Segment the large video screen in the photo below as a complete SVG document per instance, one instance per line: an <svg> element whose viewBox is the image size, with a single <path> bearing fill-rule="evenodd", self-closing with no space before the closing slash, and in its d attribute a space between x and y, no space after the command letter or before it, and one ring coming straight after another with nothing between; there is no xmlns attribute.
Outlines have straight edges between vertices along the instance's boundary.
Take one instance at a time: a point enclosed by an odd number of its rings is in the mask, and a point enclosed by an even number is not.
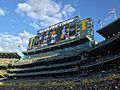
<svg viewBox="0 0 120 90"><path fill-rule="evenodd" d="M83 20L80 20L77 25L77 36L81 37L85 37L87 35L91 37L93 37L93 20L91 18L87 18Z"/></svg>
<svg viewBox="0 0 120 90"><path fill-rule="evenodd" d="M88 22L90 22L90 19L86 19L81 21L79 21L79 17L74 17L74 18L64 21L49 27L38 31L36 36L31 38L30 37L29 44L29 48L27 49L31 50L29 49L34 49L43 47L51 45L62 42L63 41L64 41L75 38L76 37L82 37L88 34L88 28L89 28L88 26L92 24Z"/></svg>

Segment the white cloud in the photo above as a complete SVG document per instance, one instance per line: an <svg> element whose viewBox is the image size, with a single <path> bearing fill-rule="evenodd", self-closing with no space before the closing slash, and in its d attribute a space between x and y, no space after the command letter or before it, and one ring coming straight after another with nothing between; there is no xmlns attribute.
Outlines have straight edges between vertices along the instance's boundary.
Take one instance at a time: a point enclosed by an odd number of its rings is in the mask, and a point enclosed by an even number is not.
<svg viewBox="0 0 120 90"><path fill-rule="evenodd" d="M19 52L23 51L27 49L27 44L28 46L29 38L33 35L25 31L23 33L19 33L19 35L17 36L10 34L8 34L0 33L0 43L1 41L0 46L0 51L3 52L1 51L8 52Z"/></svg>
<svg viewBox="0 0 120 90"><path fill-rule="evenodd" d="M3 52L4 51L0 46L0 51Z"/></svg>
<svg viewBox="0 0 120 90"><path fill-rule="evenodd" d="M36 29L39 29L39 25L33 22L34 23L30 23L29 25Z"/></svg>
<svg viewBox="0 0 120 90"><path fill-rule="evenodd" d="M62 13L64 15L67 17L67 15L72 15L70 14L76 10L70 5L72 4L68 4L66 5L65 5L63 10Z"/></svg>
<svg viewBox="0 0 120 90"><path fill-rule="evenodd" d="M63 17L66 17L72 14L75 10L71 5L72 4L61 5L52 0L29 0L26 2L22 3L18 3L17 8L17 12L20 12L21 14L25 13L23 14L26 15L34 20L38 20L40 25L43 26L45 25L46 26L53 24L54 24L61 21L62 19L63 21Z"/></svg>
<svg viewBox="0 0 120 90"><path fill-rule="evenodd" d="M7 13L4 9L0 8L0 16L5 16L6 12Z"/></svg>
<svg viewBox="0 0 120 90"><path fill-rule="evenodd" d="M29 12L31 10L31 6L29 4L25 3L19 3L18 5L19 9L23 11L24 12Z"/></svg>

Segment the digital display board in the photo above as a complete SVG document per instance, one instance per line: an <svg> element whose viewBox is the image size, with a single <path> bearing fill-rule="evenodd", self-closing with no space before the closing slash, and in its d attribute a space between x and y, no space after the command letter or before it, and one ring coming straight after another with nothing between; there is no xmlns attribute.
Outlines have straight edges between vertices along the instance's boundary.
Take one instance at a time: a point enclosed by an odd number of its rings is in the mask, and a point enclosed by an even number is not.
<svg viewBox="0 0 120 90"><path fill-rule="evenodd" d="M77 26L77 35L81 37L83 37L87 35L91 37L93 36L93 20L91 18L87 18L83 20L80 20Z"/></svg>
<svg viewBox="0 0 120 90"><path fill-rule="evenodd" d="M88 29L92 27L89 26L92 26L91 20L90 18L86 19L80 21L78 16L75 17L70 19L69 19L59 23L46 28L38 31L36 36L31 38L30 37L28 48L28 50L33 49L39 48L51 45L58 43L59 43L64 40L64 41L70 39L77 37L82 37L88 34L89 34Z"/></svg>

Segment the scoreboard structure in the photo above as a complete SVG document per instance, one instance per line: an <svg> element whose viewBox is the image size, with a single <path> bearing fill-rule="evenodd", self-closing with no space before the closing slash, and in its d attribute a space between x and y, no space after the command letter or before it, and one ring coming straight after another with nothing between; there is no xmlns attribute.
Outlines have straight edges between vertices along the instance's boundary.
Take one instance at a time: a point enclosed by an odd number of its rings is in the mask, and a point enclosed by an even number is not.
<svg viewBox="0 0 120 90"><path fill-rule="evenodd" d="M78 37L82 37L80 38L87 36L88 36L92 38L93 38L93 20L90 18L85 19L83 20L79 20L79 17L77 16L75 17L74 17L70 19L64 21L48 27L40 30L38 31L37 32L36 36L32 37L29 39L28 50L37 49L41 49L39 48L51 45L65 41L71 39Z"/></svg>

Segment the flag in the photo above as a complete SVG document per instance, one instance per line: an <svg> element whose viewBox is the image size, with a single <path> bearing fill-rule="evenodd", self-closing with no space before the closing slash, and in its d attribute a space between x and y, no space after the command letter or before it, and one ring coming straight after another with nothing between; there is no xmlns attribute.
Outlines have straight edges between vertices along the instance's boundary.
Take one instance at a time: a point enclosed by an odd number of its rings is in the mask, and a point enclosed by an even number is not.
<svg viewBox="0 0 120 90"><path fill-rule="evenodd" d="M99 18L98 23L98 24L102 22L101 21Z"/></svg>
<svg viewBox="0 0 120 90"><path fill-rule="evenodd" d="M100 24L101 29L103 26L102 20L100 18L98 21L98 24Z"/></svg>
<svg viewBox="0 0 120 90"><path fill-rule="evenodd" d="M17 46L20 48L20 45Z"/></svg>

